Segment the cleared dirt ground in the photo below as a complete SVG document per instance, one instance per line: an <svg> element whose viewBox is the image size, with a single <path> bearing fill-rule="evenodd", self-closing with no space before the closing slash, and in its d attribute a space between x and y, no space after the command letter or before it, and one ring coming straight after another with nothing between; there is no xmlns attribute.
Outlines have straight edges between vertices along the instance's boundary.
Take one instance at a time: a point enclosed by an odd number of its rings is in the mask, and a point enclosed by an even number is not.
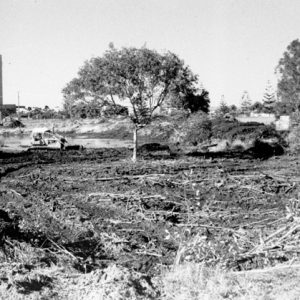
<svg viewBox="0 0 300 300"><path fill-rule="evenodd" d="M129 149L100 149L79 151L38 151L15 154L0 153L0 174L1 278L0 295L17 299L75 299L98 299L99 293L106 299L140 299L158 299L164 297L160 274L172 266L190 262L203 264L208 267L217 267L235 272L275 266L280 263L295 263L299 257L299 214L298 199L300 174L298 157L284 156L261 160L246 156L227 155L171 156L166 152L141 154L141 161L131 164ZM120 296L109 296L116 288ZM115 285L109 286L109 276L115 281ZM91 289L97 294L90 296Z"/></svg>

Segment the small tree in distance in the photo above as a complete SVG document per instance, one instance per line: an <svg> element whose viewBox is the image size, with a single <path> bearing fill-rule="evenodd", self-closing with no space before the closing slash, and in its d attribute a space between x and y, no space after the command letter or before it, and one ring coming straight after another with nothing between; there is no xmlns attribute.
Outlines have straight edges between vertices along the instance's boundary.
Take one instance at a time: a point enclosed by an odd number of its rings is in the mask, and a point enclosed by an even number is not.
<svg viewBox="0 0 300 300"><path fill-rule="evenodd" d="M63 91L65 101L68 102L73 97L85 99L95 98L100 99L104 102L114 105L119 101L128 100L131 110L130 118L133 125L133 161L135 161L137 156L137 133L139 129L150 123L155 111L164 101L171 94L181 97L194 90L194 85L197 81L197 78L178 56L170 52L162 54L144 47L140 48L123 48L118 51L111 43L109 48L102 57L96 57L91 59L85 63L78 73L78 77L72 80Z"/></svg>
<svg viewBox="0 0 300 300"><path fill-rule="evenodd" d="M252 102L250 97L248 91L244 91L241 99L241 112L244 114L249 114L251 110Z"/></svg>
<svg viewBox="0 0 300 300"><path fill-rule="evenodd" d="M227 114L230 113L230 108L226 103L223 97L222 98L222 99L219 106L216 110L215 112L218 117L223 117Z"/></svg>
<svg viewBox="0 0 300 300"><path fill-rule="evenodd" d="M254 102L251 108L251 112L252 111L256 113L260 113L263 112L264 108L264 107L263 103L262 103L258 101L257 101L255 102Z"/></svg>
<svg viewBox="0 0 300 300"><path fill-rule="evenodd" d="M274 113L275 109L275 105L276 101L275 93L273 89L270 81L268 81L266 86L265 91L263 95L263 100L264 112L267 113Z"/></svg>

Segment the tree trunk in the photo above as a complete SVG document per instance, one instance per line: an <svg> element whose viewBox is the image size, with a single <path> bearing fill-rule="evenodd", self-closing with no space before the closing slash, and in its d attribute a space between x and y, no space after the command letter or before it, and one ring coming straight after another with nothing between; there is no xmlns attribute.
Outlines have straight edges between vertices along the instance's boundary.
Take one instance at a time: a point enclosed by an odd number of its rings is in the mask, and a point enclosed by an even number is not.
<svg viewBox="0 0 300 300"><path fill-rule="evenodd" d="M132 161L135 162L136 162L137 158L137 148L138 144L137 139L137 133L138 129L135 125L133 131L133 152Z"/></svg>

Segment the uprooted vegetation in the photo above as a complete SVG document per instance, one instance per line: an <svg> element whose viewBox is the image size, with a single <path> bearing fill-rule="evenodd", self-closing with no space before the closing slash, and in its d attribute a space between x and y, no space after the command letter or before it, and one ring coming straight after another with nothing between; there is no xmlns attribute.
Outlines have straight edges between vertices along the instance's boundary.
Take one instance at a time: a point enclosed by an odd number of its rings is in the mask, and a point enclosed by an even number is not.
<svg viewBox="0 0 300 300"><path fill-rule="evenodd" d="M0 127L3 126L5 128L22 128L26 126L22 123L22 122L17 119L15 119L11 117L7 117L0 123Z"/></svg>
<svg viewBox="0 0 300 300"><path fill-rule="evenodd" d="M171 275L160 276L174 265L178 267L191 263L207 269L216 268L233 272L252 270L275 266L280 263L291 263L299 259L299 194L297 159L285 157L263 161L251 159L187 157L171 158L164 160L147 158L135 164L128 162L129 152L117 149L113 150L55 152L39 151L7 156L1 159L0 217L2 242L1 261L2 286L0 290L1 297L17 299L23 295L59 299L94 299L100 295L107 299L176 299L170 292L170 283L179 285L184 283L174 283ZM200 299L203 289L195 294L192 299ZM238 295L244 295L241 288Z"/></svg>
<svg viewBox="0 0 300 300"><path fill-rule="evenodd" d="M232 151L232 150L247 151L252 148L255 148L255 151L268 151L268 149L278 155L283 152L287 144L281 134L276 131L275 127L255 122L249 122L243 123L233 119L219 118L210 118L207 114L201 113L194 113L189 116L183 115L175 115L152 126L149 136L158 138L158 140L165 141L178 146L184 150L192 148L196 151L207 152ZM264 145L264 149L258 149Z"/></svg>

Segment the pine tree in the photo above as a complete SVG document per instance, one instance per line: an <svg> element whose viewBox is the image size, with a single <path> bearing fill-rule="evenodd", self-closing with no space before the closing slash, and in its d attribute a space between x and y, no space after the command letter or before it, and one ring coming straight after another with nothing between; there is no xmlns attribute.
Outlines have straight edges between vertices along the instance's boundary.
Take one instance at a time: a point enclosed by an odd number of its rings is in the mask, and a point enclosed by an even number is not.
<svg viewBox="0 0 300 300"><path fill-rule="evenodd" d="M269 113L273 113L274 111L274 110L276 99L274 90L270 81L268 81L267 84L265 91L263 95L263 99L264 112Z"/></svg>
<svg viewBox="0 0 300 300"><path fill-rule="evenodd" d="M226 104L224 95L221 95L221 98L219 107L215 110L216 116L223 117L227 114L230 113L230 109L228 105Z"/></svg>
<svg viewBox="0 0 300 300"><path fill-rule="evenodd" d="M252 101L249 95L248 91L245 90L243 93L242 97L241 98L241 111L243 114L247 114L250 113L251 108L252 104Z"/></svg>

